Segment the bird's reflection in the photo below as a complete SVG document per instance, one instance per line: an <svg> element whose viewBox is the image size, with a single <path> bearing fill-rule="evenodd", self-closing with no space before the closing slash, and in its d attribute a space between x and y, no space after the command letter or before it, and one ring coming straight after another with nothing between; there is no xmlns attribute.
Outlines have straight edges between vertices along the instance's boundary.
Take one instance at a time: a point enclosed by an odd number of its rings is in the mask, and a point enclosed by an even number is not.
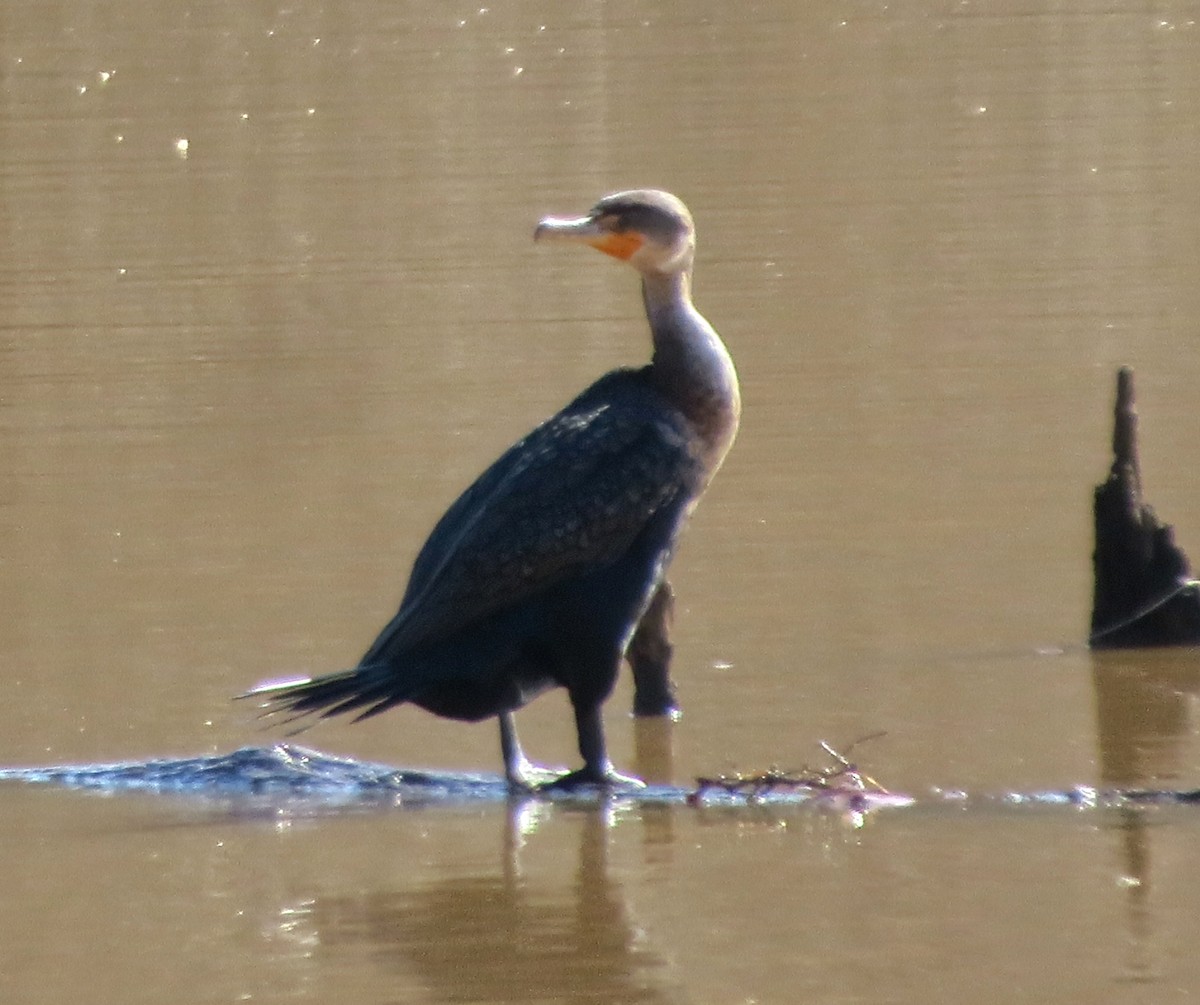
<svg viewBox="0 0 1200 1005"><path fill-rule="evenodd" d="M495 870L471 873L456 870L440 879L428 879L402 889L369 890L350 896L317 898L312 915L324 947L350 943L364 946L390 970L416 976L433 1001L527 1002L536 1000L671 1002L680 1000L671 987L668 962L651 947L620 886L610 875L609 854L615 821L642 828L644 854L654 858L668 854L673 842L671 806L627 806L618 799L576 806L514 796L500 817ZM636 769L648 780L670 779L672 760L672 722L667 716L635 719ZM563 845L574 848L573 870L565 881L559 866ZM550 866L547 853L558 859Z"/></svg>
<svg viewBox="0 0 1200 1005"><path fill-rule="evenodd" d="M1191 708L1194 696L1200 692L1200 654L1193 648L1161 650L1113 650L1092 652L1102 784L1108 789L1175 788L1182 773L1192 733ZM1121 885L1127 889L1127 914L1131 948L1123 978L1136 981L1153 979L1155 967L1150 956L1153 933L1150 899L1152 888L1152 832L1147 827L1147 809L1127 806L1119 811Z"/></svg>
<svg viewBox="0 0 1200 1005"><path fill-rule="evenodd" d="M538 807L541 819L529 816L529 805L514 800L504 818L499 869L494 872L464 876L461 872L401 890L370 890L354 896L320 898L316 903L314 920L324 947L350 943L363 944L386 966L418 979L434 1001L524 1002L541 1000L574 1001L668 1002L678 1000L669 984L668 962L652 948L631 913L620 885L609 876L608 855L613 807ZM528 876L521 868L522 846L566 827L577 828L578 844L572 882Z"/></svg>
<svg viewBox="0 0 1200 1005"><path fill-rule="evenodd" d="M671 783L674 778L673 738L675 722L671 716L635 717L633 724L635 759L638 775L648 783ZM640 810L643 846L649 860L660 863L669 859L675 846L674 814L668 807L647 805Z"/></svg>

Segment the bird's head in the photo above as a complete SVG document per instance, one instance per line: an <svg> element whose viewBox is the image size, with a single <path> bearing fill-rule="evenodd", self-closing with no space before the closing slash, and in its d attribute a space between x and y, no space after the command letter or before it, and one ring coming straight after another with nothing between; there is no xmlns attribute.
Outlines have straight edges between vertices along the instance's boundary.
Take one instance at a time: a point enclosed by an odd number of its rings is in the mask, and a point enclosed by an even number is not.
<svg viewBox="0 0 1200 1005"><path fill-rule="evenodd" d="M681 200L666 191L648 189L621 192L605 196L585 216L577 218L548 217L540 221L534 233L535 240L556 239L588 244L612 256L628 262L642 273L665 275L690 271L694 255L695 231L691 214Z"/></svg>

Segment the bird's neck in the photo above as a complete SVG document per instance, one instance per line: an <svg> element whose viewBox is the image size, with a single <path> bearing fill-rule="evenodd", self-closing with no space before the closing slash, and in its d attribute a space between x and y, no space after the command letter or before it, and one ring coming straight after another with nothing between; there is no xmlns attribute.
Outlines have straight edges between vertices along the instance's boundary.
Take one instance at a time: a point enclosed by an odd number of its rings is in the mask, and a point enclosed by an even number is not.
<svg viewBox="0 0 1200 1005"><path fill-rule="evenodd" d="M667 275L643 274L643 293L646 311L653 337L653 357L650 369L656 386L679 408L700 435L702 457L711 474L717 469L734 439L740 415L740 396L737 375L731 358L719 335L694 306L691 299L691 274L687 271Z"/></svg>

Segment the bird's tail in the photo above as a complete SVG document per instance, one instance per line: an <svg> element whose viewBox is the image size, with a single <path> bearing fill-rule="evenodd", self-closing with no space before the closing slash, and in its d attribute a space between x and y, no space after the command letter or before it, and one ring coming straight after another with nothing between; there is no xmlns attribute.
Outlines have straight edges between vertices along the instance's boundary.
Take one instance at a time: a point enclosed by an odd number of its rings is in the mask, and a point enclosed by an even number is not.
<svg viewBox="0 0 1200 1005"><path fill-rule="evenodd" d="M386 666L368 664L349 670L338 671L309 678L299 678L265 682L235 698L239 699L258 699L262 717L284 716L283 722L291 724L313 714L322 719L358 710L354 721L365 719L407 700L411 693Z"/></svg>

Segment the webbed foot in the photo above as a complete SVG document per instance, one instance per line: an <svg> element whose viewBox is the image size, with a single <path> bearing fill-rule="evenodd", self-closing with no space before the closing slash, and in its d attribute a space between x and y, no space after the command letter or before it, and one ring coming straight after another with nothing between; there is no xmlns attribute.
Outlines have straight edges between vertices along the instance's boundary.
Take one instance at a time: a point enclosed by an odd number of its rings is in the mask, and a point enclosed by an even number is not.
<svg viewBox="0 0 1200 1005"><path fill-rule="evenodd" d="M603 767L587 766L568 773L540 786L539 791L572 791L588 786L598 786L608 788L631 788L638 789L645 788L645 782L636 777L621 774L609 763Z"/></svg>
<svg viewBox="0 0 1200 1005"><path fill-rule="evenodd" d="M562 769L548 767L536 764L522 757L518 762L506 769L506 781L511 792L520 793L533 793L553 784L564 776Z"/></svg>
<svg viewBox="0 0 1200 1005"><path fill-rule="evenodd" d="M562 776L562 769L547 768L533 763L524 754L517 738L513 717L510 710L499 714L502 755L505 767L505 776L510 792L517 793L532 793Z"/></svg>

